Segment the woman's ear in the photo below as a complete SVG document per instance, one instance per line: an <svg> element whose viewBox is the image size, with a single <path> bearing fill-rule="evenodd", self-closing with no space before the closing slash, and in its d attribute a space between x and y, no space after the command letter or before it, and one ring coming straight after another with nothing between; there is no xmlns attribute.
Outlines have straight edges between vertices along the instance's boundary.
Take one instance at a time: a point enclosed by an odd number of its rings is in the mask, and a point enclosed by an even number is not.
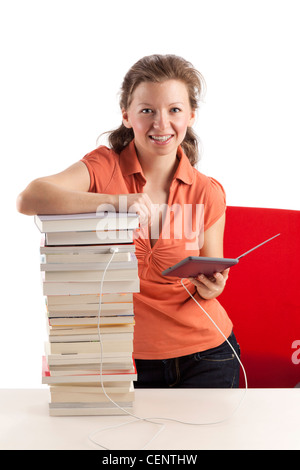
<svg viewBox="0 0 300 470"><path fill-rule="evenodd" d="M193 110L191 112L190 120L188 124L188 127L192 127L194 125L196 118L196 112L197 111Z"/></svg>
<svg viewBox="0 0 300 470"><path fill-rule="evenodd" d="M122 121L124 126L129 129L132 128L132 125L131 125L127 110L126 111L123 107L121 111L122 113Z"/></svg>

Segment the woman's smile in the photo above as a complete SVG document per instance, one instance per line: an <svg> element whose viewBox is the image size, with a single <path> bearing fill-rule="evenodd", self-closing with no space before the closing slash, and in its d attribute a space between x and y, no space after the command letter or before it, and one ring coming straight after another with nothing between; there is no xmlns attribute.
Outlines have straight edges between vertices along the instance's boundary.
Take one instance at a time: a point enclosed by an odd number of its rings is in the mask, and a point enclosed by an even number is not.
<svg viewBox="0 0 300 470"><path fill-rule="evenodd" d="M149 136L151 140L152 140L155 145L166 145L172 141L173 135L167 134L169 135L151 135Z"/></svg>

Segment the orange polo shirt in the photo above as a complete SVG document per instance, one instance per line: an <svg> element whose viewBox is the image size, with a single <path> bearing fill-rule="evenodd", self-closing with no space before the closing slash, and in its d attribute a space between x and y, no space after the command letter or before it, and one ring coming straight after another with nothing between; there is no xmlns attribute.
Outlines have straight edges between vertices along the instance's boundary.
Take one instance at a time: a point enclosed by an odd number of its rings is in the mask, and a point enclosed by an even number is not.
<svg viewBox="0 0 300 470"><path fill-rule="evenodd" d="M181 233L177 221L175 226L174 211L170 211L169 228L165 234L161 233L153 248L146 234L135 239L140 281L140 293L134 294L135 329L134 340L134 357L138 359L165 359L183 356L215 347L224 342L224 338L181 285L180 279L160 274L164 270L188 256L200 256L199 247L192 243L192 233L186 230L183 214L184 208L188 208L191 214L195 241L200 234L201 224L197 218L196 206L203 208L204 238L205 231L215 223L224 213L226 209L225 195L222 187L215 179L207 177L192 166L180 146L177 153L179 163L170 187L168 207L177 208L181 217L182 225ZM101 146L85 156L82 160L86 165L90 175L90 192L112 194L142 193L146 181L132 141L119 155L105 146ZM200 297L194 285L185 279L185 285L216 323L227 338L231 334L232 323L226 312L217 299L205 300Z"/></svg>

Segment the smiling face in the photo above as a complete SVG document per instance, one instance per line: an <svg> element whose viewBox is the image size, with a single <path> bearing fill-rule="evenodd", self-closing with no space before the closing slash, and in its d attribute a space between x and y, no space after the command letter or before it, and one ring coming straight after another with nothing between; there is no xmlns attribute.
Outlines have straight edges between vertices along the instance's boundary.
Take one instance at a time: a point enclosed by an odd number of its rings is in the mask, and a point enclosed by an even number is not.
<svg viewBox="0 0 300 470"><path fill-rule="evenodd" d="M167 80L160 83L148 82L142 82L134 91L131 102L128 108L122 110L123 124L128 128L133 129L137 152L140 157L145 157L162 155L176 158L177 149L184 139L186 134L187 128L193 125L195 118L195 111L191 109L187 88L185 84L178 80Z"/></svg>

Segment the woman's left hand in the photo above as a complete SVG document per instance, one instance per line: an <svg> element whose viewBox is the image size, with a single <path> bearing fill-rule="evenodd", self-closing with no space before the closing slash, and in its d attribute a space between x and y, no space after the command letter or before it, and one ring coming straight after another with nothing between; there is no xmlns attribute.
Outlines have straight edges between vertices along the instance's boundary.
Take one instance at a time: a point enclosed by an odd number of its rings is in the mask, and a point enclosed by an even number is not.
<svg viewBox="0 0 300 470"><path fill-rule="evenodd" d="M229 274L229 268L220 273L215 273L212 278L208 278L204 275L200 275L196 278L189 278L190 282L192 282L196 287L199 294L202 298L207 300L215 298L220 295L223 291L225 287Z"/></svg>

